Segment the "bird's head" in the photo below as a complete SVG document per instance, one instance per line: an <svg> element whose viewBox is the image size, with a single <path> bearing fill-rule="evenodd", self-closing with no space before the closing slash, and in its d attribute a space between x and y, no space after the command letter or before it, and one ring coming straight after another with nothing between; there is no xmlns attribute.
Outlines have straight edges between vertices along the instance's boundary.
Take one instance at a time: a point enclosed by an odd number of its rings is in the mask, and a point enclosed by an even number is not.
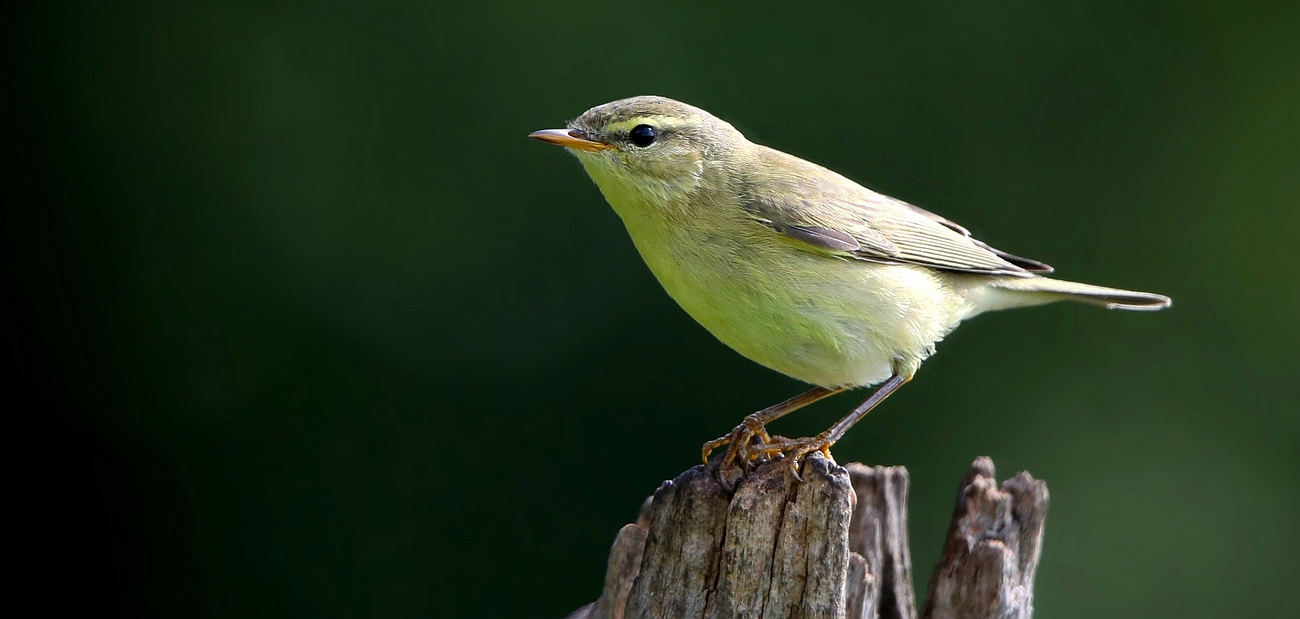
<svg viewBox="0 0 1300 619"><path fill-rule="evenodd" d="M578 157L589 174L616 209L624 202L640 203L643 208L670 208L687 200L711 174L721 171L747 141L733 126L700 109L665 97L641 96L616 101L592 108L567 124L567 128L538 131L529 136L564 147Z"/></svg>

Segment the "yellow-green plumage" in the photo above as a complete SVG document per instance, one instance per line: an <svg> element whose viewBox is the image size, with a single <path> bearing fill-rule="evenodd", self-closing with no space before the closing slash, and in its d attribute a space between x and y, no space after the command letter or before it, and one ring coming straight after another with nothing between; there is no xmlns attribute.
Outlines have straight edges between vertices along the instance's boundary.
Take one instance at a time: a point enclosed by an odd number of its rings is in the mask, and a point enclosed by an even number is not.
<svg viewBox="0 0 1300 619"><path fill-rule="evenodd" d="M1000 252L970 237L962 227L908 204L874 192L820 166L748 141L734 127L699 109L662 97L636 97L593 108L569 124L569 136L552 139L571 148L625 225L640 254L668 293L692 316L720 340L756 362L793 377L826 388L876 384L894 374L909 378L942 338L963 320L984 311L1072 299L1126 309L1159 309L1170 304L1166 297L1049 279L1036 274L1051 271L1046 265ZM643 125L653 128L654 142L643 147L630 141L629 131Z"/></svg>

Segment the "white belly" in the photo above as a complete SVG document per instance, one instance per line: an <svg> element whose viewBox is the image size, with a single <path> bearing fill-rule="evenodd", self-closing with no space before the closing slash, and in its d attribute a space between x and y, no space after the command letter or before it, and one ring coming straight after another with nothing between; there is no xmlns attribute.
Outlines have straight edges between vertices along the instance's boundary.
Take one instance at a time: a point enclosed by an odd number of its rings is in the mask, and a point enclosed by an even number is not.
<svg viewBox="0 0 1300 619"><path fill-rule="evenodd" d="M630 224L629 231L640 252L667 292L693 317L721 341L753 361L800 380L825 387L872 385L899 371L910 376L938 341L970 312L968 304L938 275L924 268L846 260L800 251L768 233L728 244L706 235L663 237L656 234L641 234Z"/></svg>

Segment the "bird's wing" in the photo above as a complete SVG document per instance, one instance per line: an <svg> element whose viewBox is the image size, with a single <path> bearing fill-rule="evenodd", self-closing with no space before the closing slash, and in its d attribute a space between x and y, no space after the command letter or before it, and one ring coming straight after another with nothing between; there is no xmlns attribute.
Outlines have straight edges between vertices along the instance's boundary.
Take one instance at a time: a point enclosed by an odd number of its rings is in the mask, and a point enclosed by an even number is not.
<svg viewBox="0 0 1300 619"><path fill-rule="evenodd" d="M1044 274L1053 272L1054 268L1047 264L1037 260L1021 257L996 249L981 241L972 237L970 231L955 222L916 206L890 198L905 207L942 225L962 235L983 248L992 252L1004 260L1033 273Z"/></svg>
<svg viewBox="0 0 1300 619"><path fill-rule="evenodd" d="M800 245L820 252L874 262L912 264L951 271L1022 276L1051 272L1051 267L1043 263L1001 252L972 237L962 226L920 208L872 191L824 168L776 151L769 152L788 159L782 165L768 168L782 170L780 174L768 174L751 183L744 197L744 209L757 221Z"/></svg>

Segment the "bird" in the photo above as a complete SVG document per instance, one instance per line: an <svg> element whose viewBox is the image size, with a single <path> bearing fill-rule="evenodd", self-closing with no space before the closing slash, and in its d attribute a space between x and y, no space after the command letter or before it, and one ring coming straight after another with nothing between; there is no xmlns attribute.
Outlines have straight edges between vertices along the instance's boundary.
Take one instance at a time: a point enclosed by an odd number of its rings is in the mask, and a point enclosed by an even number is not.
<svg viewBox="0 0 1300 619"><path fill-rule="evenodd" d="M642 259L670 297L717 339L754 362L813 386L810 390L746 416L730 433L702 445L705 463L714 450L729 445L721 465L747 467L761 461L786 458L797 478L800 460L817 451L830 458L830 449L861 418L911 379L939 342L962 322L981 313L1070 300L1121 310L1150 311L1170 307L1170 297L1049 278L1052 266L1002 251L973 237L968 229L942 216L872 190L820 165L751 141L729 123L700 108L661 96L636 96L593 107L559 129L535 131L529 137L563 147L575 156L623 223ZM767 433L766 425L806 405L847 390L876 386L865 400L827 430L815 436L791 439Z"/></svg>

